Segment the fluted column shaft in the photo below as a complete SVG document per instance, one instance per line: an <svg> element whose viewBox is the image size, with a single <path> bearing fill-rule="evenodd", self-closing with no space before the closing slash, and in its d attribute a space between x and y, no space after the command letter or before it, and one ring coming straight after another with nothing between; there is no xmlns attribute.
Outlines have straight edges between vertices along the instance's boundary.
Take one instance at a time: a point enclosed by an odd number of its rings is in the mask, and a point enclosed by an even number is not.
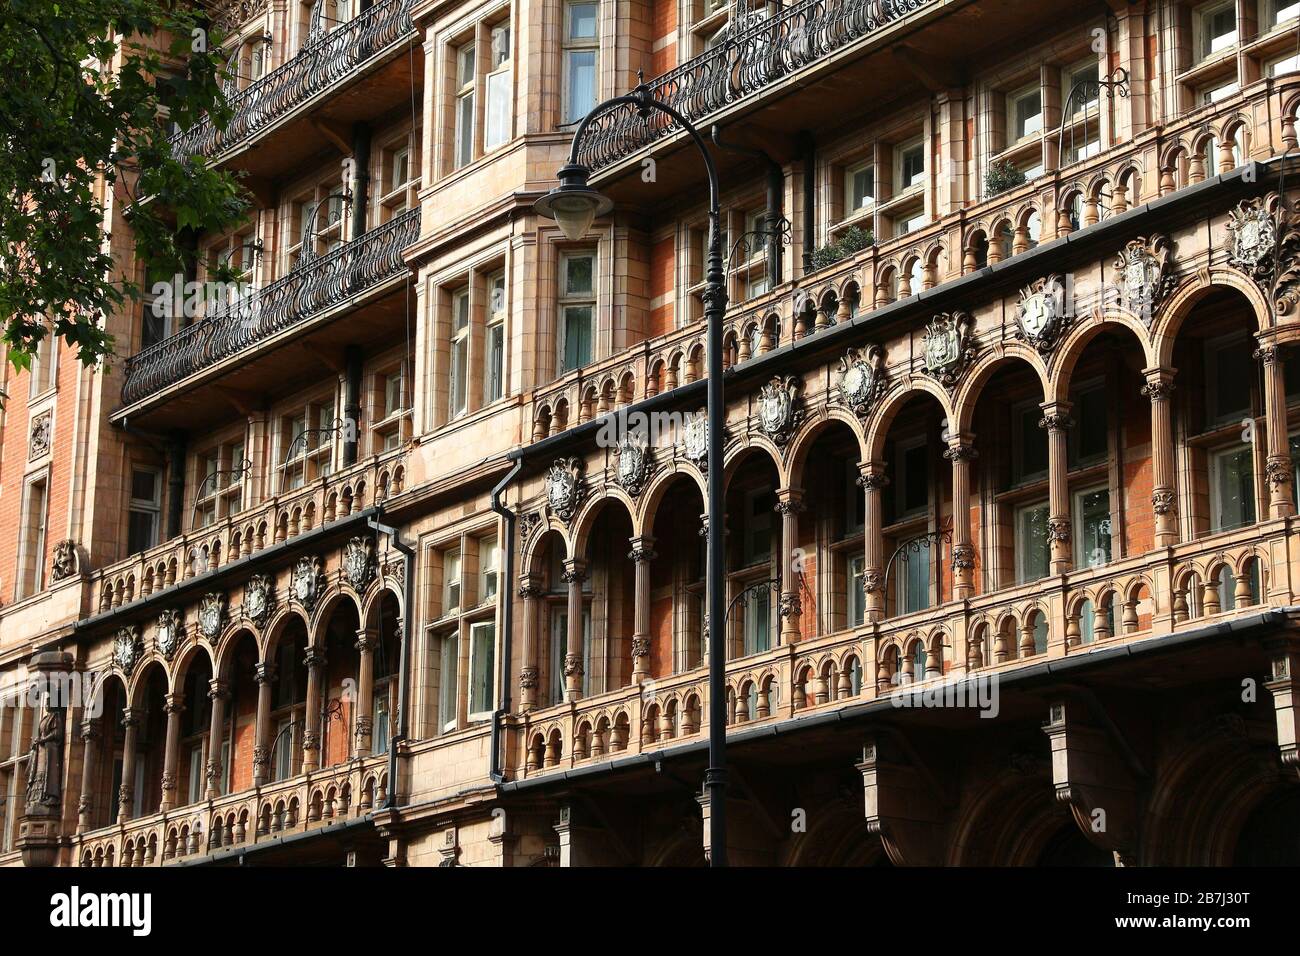
<svg viewBox="0 0 1300 956"><path fill-rule="evenodd" d="M799 521L798 515L804 508L802 490L786 488L777 490L776 511L781 515L781 530L782 552L780 556L781 582L780 614L781 620L780 643L786 645L798 642L801 637L801 604L799 592L799 582L795 564L795 554L798 547Z"/></svg>
<svg viewBox="0 0 1300 956"><path fill-rule="evenodd" d="M221 795L220 787L223 770L221 751L225 736L225 705L230 696L228 684L225 680L215 679L210 682L209 697L211 701L211 707L206 774L205 799L211 800Z"/></svg>
<svg viewBox="0 0 1300 956"><path fill-rule="evenodd" d="M373 732L373 702L374 686L373 665L376 636L372 630L364 628L358 631L355 646L359 656L358 671L358 698L355 711L355 756L368 756L371 752Z"/></svg>
<svg viewBox="0 0 1300 956"><path fill-rule="evenodd" d="M970 480L971 462L978 456L969 435L951 436L949 445L944 454L952 463L953 534L951 548L951 557L953 573L953 597L957 600L966 600L974 595L975 550L972 544L970 520Z"/></svg>
<svg viewBox="0 0 1300 956"><path fill-rule="evenodd" d="M178 780L179 743L181 730L181 720L184 709L184 694L168 694L165 699L164 711L166 715L166 732L163 776L162 774L160 810L167 811L179 805L176 797Z"/></svg>
<svg viewBox="0 0 1300 956"><path fill-rule="evenodd" d="M1254 354L1263 365L1264 393L1267 433L1266 475L1268 484L1270 517L1275 518L1285 517L1295 513L1292 484L1292 467L1287 416L1287 404L1282 347L1275 345L1262 345Z"/></svg>
<svg viewBox="0 0 1300 956"><path fill-rule="evenodd" d="M584 672L584 653L583 600L582 586L587 574L586 563L583 559L567 559L562 579L568 586L567 617L567 646L563 664L564 670L566 698L570 701L581 700Z"/></svg>
<svg viewBox="0 0 1300 956"><path fill-rule="evenodd" d="M1175 458L1171 418L1171 394L1174 388L1173 370L1152 368L1144 370L1146 381L1141 392L1151 400L1152 467L1153 477L1152 505L1155 518L1154 546L1158 548L1169 547L1178 543L1177 506L1174 473Z"/></svg>
<svg viewBox="0 0 1300 956"><path fill-rule="evenodd" d="M649 669L651 642L651 563L656 556L653 548L655 540L651 535L632 536L629 557L634 563L634 630L631 649L632 659L632 682L639 684L649 676Z"/></svg>
<svg viewBox="0 0 1300 956"><path fill-rule="evenodd" d="M322 650L311 648L305 653L305 662L308 674L306 702L305 726L302 743L302 772L316 771L321 765L321 728L320 730L322 681L326 659Z"/></svg>
<svg viewBox="0 0 1300 956"><path fill-rule="evenodd" d="M124 739L123 744L122 781L119 787L119 807L117 823L122 824L130 821L134 792L133 783L134 779L139 718L131 708L124 708L123 713Z"/></svg>
<svg viewBox="0 0 1300 956"><path fill-rule="evenodd" d="M1067 572L1072 567L1072 540L1071 513L1068 480L1068 430L1073 423L1070 417L1070 404L1063 402L1048 402L1042 404L1043 417L1038 424L1047 431L1048 444L1049 498L1048 538L1049 542L1050 572L1055 575Z"/></svg>
<svg viewBox="0 0 1300 956"><path fill-rule="evenodd" d="M86 719L81 723L80 734L83 744L82 778L78 811L77 832L83 832L91 828L91 817L94 808L98 742L101 732L100 721L93 719Z"/></svg>
<svg viewBox="0 0 1300 956"><path fill-rule="evenodd" d="M256 665L254 675L258 690L253 759L253 782L255 787L260 787L268 781L270 760L269 742L274 672L274 664L260 663Z"/></svg>
<svg viewBox="0 0 1300 956"><path fill-rule="evenodd" d="M536 708L539 671L537 648L538 612L543 591L537 575L529 573L521 575L518 593L523 602L522 643L522 664L520 674L520 705L522 713Z"/></svg>
<svg viewBox="0 0 1300 956"><path fill-rule="evenodd" d="M865 615L868 622L879 621L883 619L887 605L884 592L884 567L882 530L883 524L883 490L889 483L883 462L872 461L859 463L860 473L858 484L863 488L865 497L864 520L864 571L862 584L865 595Z"/></svg>

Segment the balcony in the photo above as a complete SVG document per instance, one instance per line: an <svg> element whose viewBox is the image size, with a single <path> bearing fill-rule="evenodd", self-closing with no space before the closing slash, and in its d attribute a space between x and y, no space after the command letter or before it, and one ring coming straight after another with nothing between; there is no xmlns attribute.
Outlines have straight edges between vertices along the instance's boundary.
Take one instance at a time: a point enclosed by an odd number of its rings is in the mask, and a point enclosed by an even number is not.
<svg viewBox="0 0 1300 956"><path fill-rule="evenodd" d="M92 573L90 582L98 614L104 614L183 582L199 574L221 568L318 527L357 513L404 490L407 463L405 450L401 449L366 459L353 466L315 480L300 488L274 495L204 527L194 528L150 549L111 564Z"/></svg>
<svg viewBox="0 0 1300 956"><path fill-rule="evenodd" d="M948 603L872 625L843 630L727 662L727 724L735 734L751 723L769 736L777 723L862 707L876 700L892 708L891 695L938 687L977 676L1006 682L1027 669L1043 670L1043 664L1161 640L1211 626L1257 617L1269 607L1285 608L1294 603L1295 586L1287 553L1296 540L1285 521L1275 520L1048 579ZM697 744L702 747L708 733L708 669L699 668L511 717L510 767L515 779L537 777ZM1239 641L1209 642L1199 654L1201 663L1224 674L1241 665ZM971 708L931 708L915 718L943 722L969 719ZM1034 646L1035 619L1049 604L1061 612L1049 615L1046 649ZM913 673L912 649L920 638L927 642L924 673ZM901 649L902 673L890 673L889 649ZM1268 583L1256 597L1248 586L1252 561L1257 579ZM1220 574L1227 573L1232 609L1225 607ZM1170 671L1158 679L1161 686L1188 679ZM1264 563L1262 553L1279 556ZM1003 696L1003 709L1015 704Z"/></svg>
<svg viewBox="0 0 1300 956"><path fill-rule="evenodd" d="M261 177L289 167L337 141L329 130L380 114L410 98L410 84L420 82L422 53L416 45L414 62L395 54L417 37L410 13L412 0L381 0L343 25L313 35L294 57L233 96L229 102L234 116L223 131L207 117L172 138L173 151L179 155L208 157ZM274 148L248 153L251 145L271 145L272 136ZM337 96L347 86L347 96Z"/></svg>
<svg viewBox="0 0 1300 956"><path fill-rule="evenodd" d="M1074 226L1060 214L1074 195L1082 195L1085 226L1214 177L1220 171L1206 166L1182 172L1178 159L1196 156L1193 145L1209 134L1220 135L1239 116L1250 110L1266 111L1273 120L1255 132L1251 158L1260 159L1284 153L1295 139L1296 116L1286 111L1300 85L1295 76L1257 82L1234 96L1184 115L1177 122L1143 131L1131 141L1037 177L1021 186L966 207L913 232L884 240L836 263L785 283L754 299L729 301L724 330L724 365L743 374L748 362L781 347L815 337L854 315L862 317L907 296L948 284L976 270L970 240L1000 224L1012 229L1033 211L1041 224L1040 247L1071 234ZM567 373L532 392L529 414L534 441L563 433L602 415L704 378L705 326L701 319ZM900 286L907 263L925 258L938 243L951 250L943 270L938 260L920 289ZM1136 156L1151 172L1141 183L1141 193L1124 193L1121 205L1110 192L1117 171ZM752 348L752 332L756 328L772 333ZM857 303L841 302L847 291L857 291ZM1013 243L1010 259L1027 251ZM998 252L989 252L987 262L994 265ZM803 303L806 311L796 314L796 304Z"/></svg>
<svg viewBox="0 0 1300 956"><path fill-rule="evenodd" d="M138 416L148 405L165 395L171 400L182 383L191 388L195 377L228 369L223 385L252 390L283 380L287 370L282 360L273 369L264 362L250 362L250 352L261 356L308 329L324 325L363 302L372 302L401 284L408 272L401 253L417 239L420 225L419 209L407 212L324 255L313 258L255 292L223 306L196 323L130 357L126 363L121 407L113 417ZM167 408L153 410L180 420L196 414L203 416L202 402L167 401ZM354 329L347 333L354 339L374 340L384 329L383 322L368 325L363 336ZM319 358L312 363L318 370Z"/></svg>
<svg viewBox="0 0 1300 956"><path fill-rule="evenodd" d="M222 849L245 849L281 840L286 836L321 831L322 836L336 825L361 820L387 800L387 755L355 759L343 764L169 811L165 811L77 835L75 850L76 864L83 867L123 866L128 867L154 866L195 859Z"/></svg>

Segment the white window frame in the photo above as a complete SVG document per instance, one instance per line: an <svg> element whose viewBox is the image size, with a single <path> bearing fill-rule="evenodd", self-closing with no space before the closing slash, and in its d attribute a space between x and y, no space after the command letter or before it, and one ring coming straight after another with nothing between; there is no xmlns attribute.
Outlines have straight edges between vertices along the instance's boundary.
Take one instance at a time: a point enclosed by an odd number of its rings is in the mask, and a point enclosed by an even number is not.
<svg viewBox="0 0 1300 956"><path fill-rule="evenodd" d="M506 144L512 139L513 125L513 112L512 55L511 44L513 40L510 21L506 20L491 27L490 31L488 71L485 78L484 115L484 153L490 152ZM497 124L501 124L501 129L495 130ZM500 57L504 48L504 57Z"/></svg>
<svg viewBox="0 0 1300 956"><path fill-rule="evenodd" d="M565 0L562 18L561 95L561 125L576 122L600 101L600 41L602 13L600 0ZM573 54L593 52L593 68L594 88L592 92L592 102L579 112L573 101L574 92L570 87L571 69L570 65ZM575 6L595 6L595 37L573 38L572 11Z"/></svg>
<svg viewBox="0 0 1300 956"><path fill-rule="evenodd" d="M495 620L473 622L469 623L469 664L467 709L469 721L476 722L490 719L495 708L495 692L496 624ZM476 700L475 678L480 656L479 644L485 630L488 634L489 649L486 678L487 678L487 701Z"/></svg>
<svg viewBox="0 0 1300 956"><path fill-rule="evenodd" d="M599 261L596 247L566 250L559 255L557 295L558 306L557 353L557 367L562 374L575 370L566 366L565 357L567 349L567 330L566 311L570 308L590 307L590 354L586 363L579 364L576 368L596 360L596 334L599 273ZM568 262L582 258L591 258L592 289L585 293L568 293L567 271Z"/></svg>
<svg viewBox="0 0 1300 956"><path fill-rule="evenodd" d="M469 287L467 286L452 293L451 302L448 367L448 420L454 420L466 414L469 406L470 335L473 322L472 307Z"/></svg>
<svg viewBox="0 0 1300 956"><path fill-rule="evenodd" d="M893 149L895 195L900 196L924 189L928 168L926 152L926 139L923 134L898 143ZM907 154L920 151L921 168L915 179L910 182L905 182L904 172Z"/></svg>
<svg viewBox="0 0 1300 956"><path fill-rule="evenodd" d="M1010 137L1012 145L1040 137L1044 131L1044 108L1041 84L1036 82L1028 86L1023 87L1007 95L1007 126L1014 134L1014 138ZM1037 128L1019 131L1019 104L1034 96L1038 96Z"/></svg>
<svg viewBox="0 0 1300 956"><path fill-rule="evenodd" d="M454 48L456 90L454 104L453 170L457 170L469 165L475 160L477 153L475 139L477 124L477 43L472 39ZM468 61L469 77L465 78L465 68Z"/></svg>
<svg viewBox="0 0 1300 956"><path fill-rule="evenodd" d="M875 206L877 189L875 173L875 164L873 160L869 159L851 164L844 169L844 219L850 219L859 214L867 212ZM869 174L870 180L870 187L869 194L864 195L861 205L855 205L856 190L855 188L857 176L863 173Z"/></svg>
<svg viewBox="0 0 1300 956"><path fill-rule="evenodd" d="M1225 2L1210 3L1198 8L1194 11L1193 30L1195 43L1194 48L1195 60L1199 63L1221 55L1239 43L1241 24L1237 21L1235 0L1225 0ZM1231 11L1233 16L1233 29L1218 39L1211 38L1209 31L1209 23L1211 19L1225 11Z"/></svg>
<svg viewBox="0 0 1300 956"><path fill-rule="evenodd" d="M487 291L486 320L483 339L484 361L483 404L488 405L505 396L505 354L506 350L505 329L508 306L508 286L503 268L487 275L485 286ZM494 338L498 340L499 346L494 349Z"/></svg>

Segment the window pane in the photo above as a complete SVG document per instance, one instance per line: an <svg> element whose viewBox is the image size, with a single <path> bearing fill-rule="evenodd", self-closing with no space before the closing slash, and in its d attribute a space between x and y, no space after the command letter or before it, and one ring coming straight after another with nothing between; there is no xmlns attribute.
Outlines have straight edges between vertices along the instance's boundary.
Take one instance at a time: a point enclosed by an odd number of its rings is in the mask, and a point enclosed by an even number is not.
<svg viewBox="0 0 1300 956"><path fill-rule="evenodd" d="M849 212L864 208L874 200L874 169L870 167L864 167L850 172L849 190L850 194Z"/></svg>
<svg viewBox="0 0 1300 956"><path fill-rule="evenodd" d="M925 509L929 504L929 495L927 449L925 443L908 449L904 452L904 474L902 511L906 514Z"/></svg>
<svg viewBox="0 0 1300 956"><path fill-rule="evenodd" d="M443 638L441 646L439 679L440 683L439 704L439 719L443 729L447 729L448 725L454 725L456 718L456 708L457 668L458 650L456 636L452 634Z"/></svg>
<svg viewBox="0 0 1300 956"><path fill-rule="evenodd" d="M1073 416L1078 431L1077 448L1077 458L1084 461L1094 458L1103 457L1108 453L1107 430L1107 414L1104 389L1097 388L1084 391L1077 397Z"/></svg>
<svg viewBox="0 0 1300 956"><path fill-rule="evenodd" d="M565 295L579 295L592 293L593 287L593 256L573 256L565 258Z"/></svg>
<svg viewBox="0 0 1300 956"><path fill-rule="evenodd" d="M471 664L469 709L473 715L492 711L493 670L495 637L495 625L491 623L474 624L471 630Z"/></svg>
<svg viewBox="0 0 1300 956"><path fill-rule="evenodd" d="M904 560L904 592L902 613L909 613L926 609L930 606L930 550L922 545L919 553L909 550L900 555L900 560Z"/></svg>
<svg viewBox="0 0 1300 956"><path fill-rule="evenodd" d="M847 611L848 624L853 627L860 626L865 622L865 594L863 590L863 577L865 561L865 557L860 555L850 559L848 563L847 586L848 590Z"/></svg>
<svg viewBox="0 0 1300 956"><path fill-rule="evenodd" d="M1042 121L1041 91L1035 91L1017 98L1015 105L1015 125L1016 137L1020 138L1042 130Z"/></svg>
<svg viewBox="0 0 1300 956"><path fill-rule="evenodd" d="M457 168L465 165L473 160L473 143L474 115L475 107L473 94L469 93L458 98L456 129L456 157L455 164Z"/></svg>
<svg viewBox="0 0 1300 956"><path fill-rule="evenodd" d="M1046 473L1048 466L1048 444L1046 430L1038 426L1041 419L1041 412L1037 407L1024 409L1019 412L1019 419L1021 443L1020 480L1026 480Z"/></svg>
<svg viewBox="0 0 1300 956"><path fill-rule="evenodd" d="M1244 339L1216 347L1212 346L1209 362L1214 399L1211 415L1216 421L1223 421L1249 413L1251 405L1251 384L1254 371L1249 340Z"/></svg>
<svg viewBox="0 0 1300 956"><path fill-rule="evenodd" d="M568 35L570 40L592 39L596 38L598 3L572 3L568 5L569 23Z"/></svg>
<svg viewBox="0 0 1300 956"><path fill-rule="evenodd" d="M1049 506L1044 504L1023 509L1018 513L1017 530L1017 551L1021 584L1043 578L1047 575L1049 566L1049 552L1047 532Z"/></svg>
<svg viewBox="0 0 1300 956"><path fill-rule="evenodd" d="M591 361L592 314L592 306L569 306L564 309L564 353L563 370L570 370L586 365Z"/></svg>
<svg viewBox="0 0 1300 956"><path fill-rule="evenodd" d="M1106 488L1077 495L1075 525L1078 529L1076 563L1081 567L1093 567L1108 563L1111 559L1111 529L1109 492Z"/></svg>
<svg viewBox="0 0 1300 956"><path fill-rule="evenodd" d="M1220 530L1249 524L1255 522L1255 508L1252 451L1248 446L1237 450L1220 453L1214 460L1214 477L1216 495L1213 530Z"/></svg>
<svg viewBox="0 0 1300 956"><path fill-rule="evenodd" d="M574 50L567 53L567 67L568 101L565 113L565 123L577 122L590 111L595 104L596 76L596 62L597 52L593 50Z"/></svg>
<svg viewBox="0 0 1300 956"><path fill-rule="evenodd" d="M510 106L511 74L508 70L489 75L487 79L487 110L484 143L485 150L490 150L504 143L509 139L511 111Z"/></svg>

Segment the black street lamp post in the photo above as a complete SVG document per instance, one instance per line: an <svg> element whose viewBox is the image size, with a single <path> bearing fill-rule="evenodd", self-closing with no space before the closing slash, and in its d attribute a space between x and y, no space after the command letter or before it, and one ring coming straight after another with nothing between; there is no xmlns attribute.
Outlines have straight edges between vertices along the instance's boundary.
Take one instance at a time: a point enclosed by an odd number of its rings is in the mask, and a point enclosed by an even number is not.
<svg viewBox="0 0 1300 956"><path fill-rule="evenodd" d="M725 628L724 593L722 436L724 430L722 325L727 302L721 251L719 186L716 166L702 136L690 121L672 107L655 99L643 83L627 95L614 97L594 107L579 123L572 142L569 161L558 173L560 184L535 203L536 212L555 221L568 240L577 241L584 236L597 216L610 212L613 202L588 186L589 168L578 161L580 141L594 117L618 106L632 105L643 119L658 111L672 118L689 134L704 160L709 184L709 240L703 301L707 332L707 371L708 481L706 574L708 601L706 624L709 665L709 759L704 784L709 810L709 865L726 866L726 787Z"/></svg>

